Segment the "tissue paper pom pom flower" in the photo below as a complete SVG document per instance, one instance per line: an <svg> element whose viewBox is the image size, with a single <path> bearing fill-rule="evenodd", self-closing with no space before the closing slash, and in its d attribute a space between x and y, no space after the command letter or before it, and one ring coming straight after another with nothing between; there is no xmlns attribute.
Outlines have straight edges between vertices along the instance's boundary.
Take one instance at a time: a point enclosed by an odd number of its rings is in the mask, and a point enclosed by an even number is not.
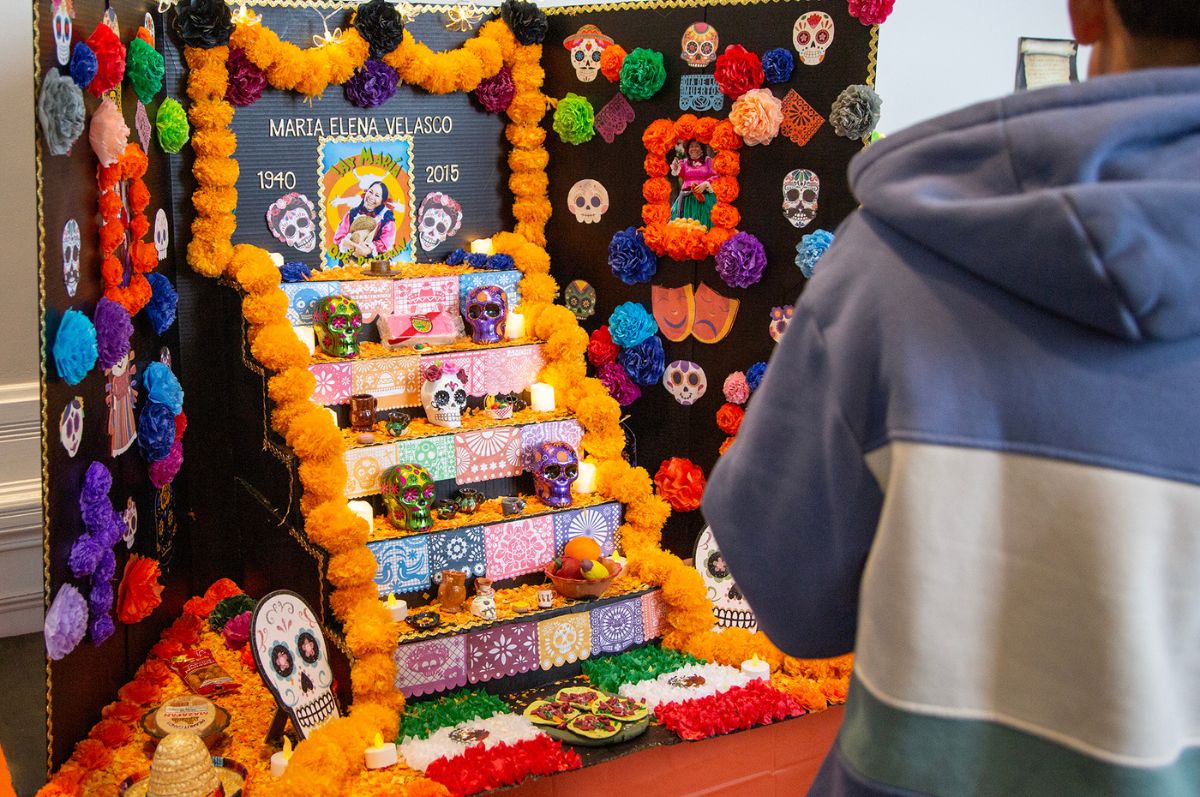
<svg viewBox="0 0 1200 797"><path fill-rule="evenodd" d="M111 368L123 359L129 352L133 326L128 312L120 305L106 298L100 297L93 315L93 324L96 331L98 356L97 361L100 368L106 370Z"/></svg>
<svg viewBox="0 0 1200 797"><path fill-rule="evenodd" d="M93 614L89 626L89 630L93 646L99 647L102 644L115 633L115 624L112 618L107 612L101 613L96 612L94 607L92 607Z"/></svg>
<svg viewBox="0 0 1200 797"><path fill-rule="evenodd" d="M283 282L300 282L308 280L311 276L311 267L306 263L299 261L289 261L280 266L281 278Z"/></svg>
<svg viewBox="0 0 1200 797"><path fill-rule="evenodd" d="M596 376L620 406L628 406L640 397L641 392L637 385L633 383L622 366L615 362L611 362L600 366Z"/></svg>
<svg viewBox="0 0 1200 797"><path fill-rule="evenodd" d="M746 375L740 371L735 371L727 376L723 384L723 393L727 401L733 404L738 405L744 404L748 399L750 395L750 389L748 385Z"/></svg>
<svg viewBox="0 0 1200 797"><path fill-rule="evenodd" d="M173 481L182 466L183 458L182 448L177 428L176 438L166 456L158 460L151 462L148 468L148 477L155 488L160 489Z"/></svg>
<svg viewBox="0 0 1200 797"><path fill-rule="evenodd" d="M658 332L658 326L651 314L641 304L634 302L625 302L617 307L610 316L608 326L609 333L613 342L624 349L637 345Z"/></svg>
<svg viewBox="0 0 1200 797"><path fill-rule="evenodd" d="M865 25L879 25L884 23L893 10L894 0L849 0L849 13Z"/></svg>
<svg viewBox="0 0 1200 797"><path fill-rule="evenodd" d="M358 69L344 85L344 93L349 103L362 108L372 108L380 105L395 94L398 78L396 71L382 61L373 58L367 60L362 68Z"/></svg>
<svg viewBox="0 0 1200 797"><path fill-rule="evenodd" d="M466 264L468 252L462 248L456 248L446 257L445 264L449 266L458 266Z"/></svg>
<svg viewBox="0 0 1200 797"><path fill-rule="evenodd" d="M766 52L762 57L761 61L765 82L769 84L778 84L787 82L791 78L794 68L794 59L791 51L785 48L774 48Z"/></svg>
<svg viewBox="0 0 1200 797"><path fill-rule="evenodd" d="M228 81L224 100L238 107L250 106L260 98L266 83L266 77L262 70L250 61L241 49L231 47L227 61L228 73Z"/></svg>
<svg viewBox="0 0 1200 797"><path fill-rule="evenodd" d="M740 428L741 423L744 417L744 409L736 404L726 403L717 411L716 420L718 428L727 435L732 436L736 436Z"/></svg>
<svg viewBox="0 0 1200 797"><path fill-rule="evenodd" d="M620 348L613 341L607 325L603 325L591 334L587 350L588 361L594 366L599 366L616 361Z"/></svg>
<svg viewBox="0 0 1200 797"><path fill-rule="evenodd" d="M518 0L506 0L501 6L501 16L518 42L523 45L540 44L544 39L548 29L548 23L545 13L538 8L535 3Z"/></svg>
<svg viewBox="0 0 1200 797"><path fill-rule="evenodd" d="M57 331L52 349L56 369L61 377L70 385L78 384L95 365L98 357L96 330L90 320L82 313L70 308L64 314Z"/></svg>
<svg viewBox="0 0 1200 797"><path fill-rule="evenodd" d="M157 272L153 272L145 275L152 289L152 296L145 308L157 335L161 335L175 322L178 299L175 289L167 277Z"/></svg>
<svg viewBox="0 0 1200 797"><path fill-rule="evenodd" d="M755 363L746 370L746 380L749 387L752 392L757 390L761 384L763 378L767 369L767 362L760 361Z"/></svg>
<svg viewBox="0 0 1200 797"><path fill-rule="evenodd" d="M155 402L147 402L140 412L137 421L138 444L146 460L152 463L165 457L170 453L171 448L175 441L175 413L166 405Z"/></svg>
<svg viewBox="0 0 1200 797"><path fill-rule="evenodd" d="M625 56L619 73L621 93L631 100L648 100L660 91L665 83L666 75L662 53L645 48L636 48Z"/></svg>
<svg viewBox="0 0 1200 797"><path fill-rule="evenodd" d="M162 88L165 71L163 56L151 44L140 38L134 38L130 43L127 54L126 73L139 100L147 105Z"/></svg>
<svg viewBox="0 0 1200 797"><path fill-rule="evenodd" d="M496 270L512 270L515 266L515 259L510 255L502 253L488 256L486 257L485 269Z"/></svg>
<svg viewBox="0 0 1200 797"><path fill-rule="evenodd" d="M252 615L252 611L244 611L224 624L221 631L226 647L232 650L239 649L248 642Z"/></svg>
<svg viewBox="0 0 1200 797"><path fill-rule="evenodd" d="M834 235L825 230L819 229L803 236L801 242L797 246L797 253L795 262L806 278L812 278L817 263L834 240Z"/></svg>
<svg viewBox="0 0 1200 797"><path fill-rule="evenodd" d="M621 72L627 52L621 45L613 43L603 50L600 65L600 72L611 82L618 82L621 77Z"/></svg>
<svg viewBox="0 0 1200 797"><path fill-rule="evenodd" d="M829 119L830 124L837 135L851 139L860 139L869 136L874 130L879 120L882 102L881 98L870 86L864 84L847 86L833 103Z"/></svg>
<svg viewBox="0 0 1200 797"><path fill-rule="evenodd" d="M156 118L158 140L164 151L171 154L178 153L187 142L190 131L186 114L179 102L172 98L166 98L160 105Z"/></svg>
<svg viewBox="0 0 1200 797"><path fill-rule="evenodd" d="M107 25L101 22L85 42L93 53L97 63L96 73L86 89L97 98L120 84L125 72L125 49L118 37Z"/></svg>
<svg viewBox="0 0 1200 797"><path fill-rule="evenodd" d="M174 7L175 13L174 29L186 46L204 49L209 49L227 44L234 29L231 10L224 0L178 0Z"/></svg>
<svg viewBox="0 0 1200 797"><path fill-rule="evenodd" d="M126 624L134 624L148 617L161 603L162 585L158 583L161 574L159 563L153 559L131 554L125 566L117 595L117 618Z"/></svg>
<svg viewBox="0 0 1200 797"><path fill-rule="evenodd" d="M744 93L733 102L729 117L735 131L748 146L769 144L778 134L783 120L782 103L767 89L754 89Z"/></svg>
<svg viewBox="0 0 1200 797"><path fill-rule="evenodd" d="M506 111L510 105L515 95L515 86L510 69L506 66L501 68L497 74L480 82L473 92L476 99L484 110L490 113L500 113Z"/></svg>
<svg viewBox="0 0 1200 797"><path fill-rule="evenodd" d="M82 640L86 631L88 611L85 599L75 586L64 583L60 588L46 614L44 625L44 635L48 658L52 660L60 660L70 653Z"/></svg>
<svg viewBox="0 0 1200 797"><path fill-rule="evenodd" d="M127 145L130 132L121 113L109 98L104 98L93 115L89 130L89 141L102 167L109 167L116 163L123 153Z"/></svg>
<svg viewBox="0 0 1200 797"><path fill-rule="evenodd" d="M761 87L764 79L760 58L739 44L727 46L724 53L717 57L714 73L714 79L722 93L735 99L747 91Z"/></svg>
<svg viewBox="0 0 1200 797"><path fill-rule="evenodd" d="M142 377L142 382L146 392L146 397L149 401L164 405L171 409L172 416L179 414L182 410L184 394L176 376L167 365L157 360L148 365Z"/></svg>
<svg viewBox="0 0 1200 797"><path fill-rule="evenodd" d="M50 155L63 155L68 153L71 147L83 132L85 121L85 108L81 90L70 79L53 70L45 75L42 81L37 106L37 115Z"/></svg>
<svg viewBox="0 0 1200 797"><path fill-rule="evenodd" d="M761 242L752 234L745 232L739 232L724 242L717 253L715 259L716 271L728 286L739 288L746 288L760 281L766 266L766 256Z"/></svg>
<svg viewBox="0 0 1200 797"><path fill-rule="evenodd" d="M385 0L372 0L358 7L354 14L352 24L369 46L369 54L372 59L381 59L396 49L403 39L403 23L396 8Z"/></svg>
<svg viewBox="0 0 1200 797"><path fill-rule="evenodd" d="M69 66L70 75L79 89L85 89L95 77L98 67L96 56L92 49L84 42L77 42L72 51Z"/></svg>
<svg viewBox="0 0 1200 797"><path fill-rule="evenodd" d="M658 496L666 500L675 511L691 511L699 508L706 482L702 469L689 459L677 457L672 457L662 462L654 478L655 485Z"/></svg>
<svg viewBox="0 0 1200 797"><path fill-rule="evenodd" d="M220 599L208 614L208 623L211 629L218 632L222 630L226 623L244 612L251 611L255 608L256 601L248 595L238 594Z"/></svg>
<svg viewBox="0 0 1200 797"><path fill-rule="evenodd" d="M657 268L657 257L646 244L642 232L633 226L614 234L609 246L608 263L614 275L627 285L632 285L647 282L655 275Z"/></svg>
<svg viewBox="0 0 1200 797"><path fill-rule="evenodd" d="M569 92L558 104L553 116L553 129L564 143L577 145L591 140L594 135L594 111L589 99Z"/></svg>
<svg viewBox="0 0 1200 797"><path fill-rule="evenodd" d="M662 341L656 336L651 336L638 345L622 349L618 356L618 361L635 383L642 386L656 385L661 379L665 368L665 356Z"/></svg>

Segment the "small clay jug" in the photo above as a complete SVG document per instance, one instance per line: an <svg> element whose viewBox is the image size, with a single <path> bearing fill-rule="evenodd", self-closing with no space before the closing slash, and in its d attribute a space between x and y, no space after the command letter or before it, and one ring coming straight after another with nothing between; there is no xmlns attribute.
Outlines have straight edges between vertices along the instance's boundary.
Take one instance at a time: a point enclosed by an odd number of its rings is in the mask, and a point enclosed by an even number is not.
<svg viewBox="0 0 1200 797"><path fill-rule="evenodd" d="M451 612L458 612L462 610L467 594L465 582L466 572L450 569L442 570L442 580L438 590L438 598L442 609Z"/></svg>

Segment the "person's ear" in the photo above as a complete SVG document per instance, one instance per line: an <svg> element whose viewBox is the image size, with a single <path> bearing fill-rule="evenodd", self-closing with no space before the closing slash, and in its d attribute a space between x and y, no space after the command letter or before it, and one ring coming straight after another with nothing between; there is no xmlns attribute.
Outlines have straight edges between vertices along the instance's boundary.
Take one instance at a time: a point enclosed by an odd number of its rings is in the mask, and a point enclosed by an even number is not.
<svg viewBox="0 0 1200 797"><path fill-rule="evenodd" d="M1074 38L1081 45L1093 45L1105 38L1108 32L1108 16L1106 12L1106 3L1111 0L1068 0L1069 13Z"/></svg>

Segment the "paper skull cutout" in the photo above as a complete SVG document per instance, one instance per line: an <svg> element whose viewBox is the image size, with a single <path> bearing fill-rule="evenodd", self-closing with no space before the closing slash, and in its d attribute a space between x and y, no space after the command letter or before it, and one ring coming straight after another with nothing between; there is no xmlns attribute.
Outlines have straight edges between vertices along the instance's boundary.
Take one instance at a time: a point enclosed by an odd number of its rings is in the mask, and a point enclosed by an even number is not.
<svg viewBox="0 0 1200 797"><path fill-rule="evenodd" d="M599 67L603 51L613 43L613 39L600 31L595 25L587 24L563 41L564 47L570 51L571 63L579 80L583 82L593 82L599 73Z"/></svg>
<svg viewBox="0 0 1200 797"><path fill-rule="evenodd" d="M70 0L56 0L53 4L54 9L53 20L53 34L58 64L64 66L68 65L71 52L71 47L73 28L72 24L71 9L69 4Z"/></svg>
<svg viewBox="0 0 1200 797"><path fill-rule="evenodd" d="M773 307L770 312L770 318L769 333L773 341L778 342L786 331L791 321L793 315L794 309L792 305L787 305L780 307Z"/></svg>
<svg viewBox="0 0 1200 797"><path fill-rule="evenodd" d="M84 421L84 412L83 397L75 396L64 408L60 416L59 430L60 434L60 441L69 456L73 458L78 451L82 437Z"/></svg>
<svg viewBox="0 0 1200 797"><path fill-rule="evenodd" d="M78 223L73 219L69 219L64 226L62 236L62 256L64 284L69 297L74 297L80 281L81 233Z"/></svg>
<svg viewBox="0 0 1200 797"><path fill-rule="evenodd" d="M155 216L154 234L153 237L154 245L157 251L158 260L162 261L166 259L169 240L168 225L167 216L164 209L159 208Z"/></svg>
<svg viewBox="0 0 1200 797"><path fill-rule="evenodd" d="M159 357L159 361L169 368L172 366L172 359L170 351L168 347L164 346L160 348Z"/></svg>
<svg viewBox="0 0 1200 797"><path fill-rule="evenodd" d="M343 358L356 358L359 352L358 334L362 327L362 315L356 302L348 297L338 294L319 299L313 312L313 325L317 341L322 351L329 356Z"/></svg>
<svg viewBox="0 0 1200 797"><path fill-rule="evenodd" d="M312 610L300 595L281 589L264 596L255 607L251 620L250 638L257 671L281 708L290 716L294 727L303 739L328 722L340 716L338 705L332 691L333 677L327 655L326 640Z"/></svg>
<svg viewBox="0 0 1200 797"><path fill-rule="evenodd" d="M578 457L573 447L564 441L546 441L527 451L525 458L525 467L533 475L536 495L544 503L553 507L564 507L572 504L571 486L578 476Z"/></svg>
<svg viewBox="0 0 1200 797"><path fill-rule="evenodd" d="M506 295L503 289L494 285L484 285L472 289L462 310L467 322L471 329L472 339L474 343L497 343L504 339L508 309Z"/></svg>
<svg viewBox="0 0 1200 797"><path fill-rule="evenodd" d="M599 181L592 179L584 179L575 183L570 190L568 196L568 207L570 212L579 223L598 223L609 207L609 196L607 190Z"/></svg>
<svg viewBox="0 0 1200 797"><path fill-rule="evenodd" d="M407 463L388 468L381 477L381 490L388 519L397 529L415 532L427 530L433 526L432 508L436 497L434 482L426 469L419 465Z"/></svg>
<svg viewBox="0 0 1200 797"><path fill-rule="evenodd" d="M150 12L146 12L144 18L143 26L149 36L149 41L148 43L154 46L156 42L155 24Z"/></svg>
<svg viewBox="0 0 1200 797"><path fill-rule="evenodd" d="M702 368L696 362L677 360L670 363L664 371L663 384L680 405L691 406L705 394L707 387L706 375Z"/></svg>
<svg viewBox="0 0 1200 797"><path fill-rule="evenodd" d="M793 28L793 44L799 54L801 62L806 65L818 65L824 61L827 51L833 42L835 34L834 22L831 16L824 12L815 11L804 14L797 18Z"/></svg>
<svg viewBox="0 0 1200 797"><path fill-rule="evenodd" d="M269 229L276 239L302 252L311 252L316 248L317 240L316 212L313 203L306 195L296 192L291 192L280 197L267 209L266 216Z"/></svg>
<svg viewBox="0 0 1200 797"><path fill-rule="evenodd" d="M466 385L467 377L465 371L450 363L435 362L422 368L422 376L421 401L428 420L435 425L447 428L459 428L461 424L461 415L466 406L467 398Z"/></svg>
<svg viewBox="0 0 1200 797"><path fill-rule="evenodd" d="M132 496L127 499L126 507L122 514L126 530L123 539L128 550L132 548L136 538L138 518L137 508Z"/></svg>
<svg viewBox="0 0 1200 797"><path fill-rule="evenodd" d="M681 59L690 67L700 68L708 66L717 58L718 52L719 38L716 28L704 22L696 22L689 26L683 34Z"/></svg>
<svg viewBox="0 0 1200 797"><path fill-rule="evenodd" d="M595 315L597 295L595 288L583 280L573 280L564 289L564 304L581 322Z"/></svg>
<svg viewBox="0 0 1200 797"><path fill-rule="evenodd" d="M462 224L463 214L460 204L449 196L440 192L431 192L423 198L418 211L418 238L422 249L427 252L431 251L458 232Z"/></svg>
<svg viewBox="0 0 1200 797"><path fill-rule="evenodd" d="M813 221L817 213L820 184L819 178L812 170L802 169L789 171L785 176L782 184L783 200L782 208L784 215L794 227L803 228Z"/></svg>
<svg viewBox="0 0 1200 797"><path fill-rule="evenodd" d="M750 606L743 596L732 576L718 547L710 527L706 526L698 538L694 558L695 566L700 573L709 599L712 603L718 626L729 628L744 628L756 633L757 620Z"/></svg>

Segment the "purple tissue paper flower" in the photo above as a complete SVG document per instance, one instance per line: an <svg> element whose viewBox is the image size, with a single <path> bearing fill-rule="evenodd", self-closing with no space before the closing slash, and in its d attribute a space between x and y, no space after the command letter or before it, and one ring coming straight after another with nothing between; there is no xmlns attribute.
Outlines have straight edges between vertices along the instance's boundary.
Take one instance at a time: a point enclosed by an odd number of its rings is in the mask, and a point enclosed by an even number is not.
<svg viewBox="0 0 1200 797"><path fill-rule="evenodd" d="M148 470L148 474L151 482L156 488L160 489L173 481L181 467L183 460L181 441L175 440L167 456L150 464Z"/></svg>
<svg viewBox="0 0 1200 797"><path fill-rule="evenodd" d="M60 588L47 612L44 623L44 637L48 657L52 660L60 660L69 654L82 640L87 628L88 612L86 601L77 588L70 584L64 584Z"/></svg>
<svg viewBox="0 0 1200 797"><path fill-rule="evenodd" d="M761 280L767 264L765 252L761 242L753 235L747 232L739 232L722 244L715 258L717 272L728 286L739 288L745 288L755 284Z"/></svg>
<svg viewBox="0 0 1200 797"><path fill-rule="evenodd" d="M111 616L107 614L92 617L90 625L90 631L93 645L98 647L115 633L115 624Z"/></svg>
<svg viewBox="0 0 1200 797"><path fill-rule="evenodd" d="M484 110L490 113L500 113L506 111L510 105L515 95L515 85L512 78L511 70L506 65L493 77L482 80L472 92Z"/></svg>
<svg viewBox="0 0 1200 797"><path fill-rule="evenodd" d="M95 571L105 549L92 534L83 534L73 543L68 559L68 565L73 575L77 578L89 576Z"/></svg>
<svg viewBox="0 0 1200 797"><path fill-rule="evenodd" d="M232 649L239 649L248 641L252 615L252 611L246 611L227 621L221 632L227 648Z"/></svg>
<svg viewBox="0 0 1200 797"><path fill-rule="evenodd" d="M344 93L349 102L361 108L373 108L388 100L395 94L398 78L396 71L382 61L375 59L368 59L362 68L356 71L345 84Z"/></svg>
<svg viewBox="0 0 1200 797"><path fill-rule="evenodd" d="M97 338L98 364L102 369L109 369L121 361L129 352L133 326L128 312L121 305L102 296L97 303L93 318Z"/></svg>
<svg viewBox="0 0 1200 797"><path fill-rule="evenodd" d="M252 63L240 48L230 48L227 62L229 75L225 100L236 106L243 107L251 105L260 98L266 83L266 77L262 70Z"/></svg>
<svg viewBox="0 0 1200 797"><path fill-rule="evenodd" d="M621 365L615 362L610 362L600 366L597 371L597 377L620 406L627 406L637 400L641 394L640 388L634 383Z"/></svg>

